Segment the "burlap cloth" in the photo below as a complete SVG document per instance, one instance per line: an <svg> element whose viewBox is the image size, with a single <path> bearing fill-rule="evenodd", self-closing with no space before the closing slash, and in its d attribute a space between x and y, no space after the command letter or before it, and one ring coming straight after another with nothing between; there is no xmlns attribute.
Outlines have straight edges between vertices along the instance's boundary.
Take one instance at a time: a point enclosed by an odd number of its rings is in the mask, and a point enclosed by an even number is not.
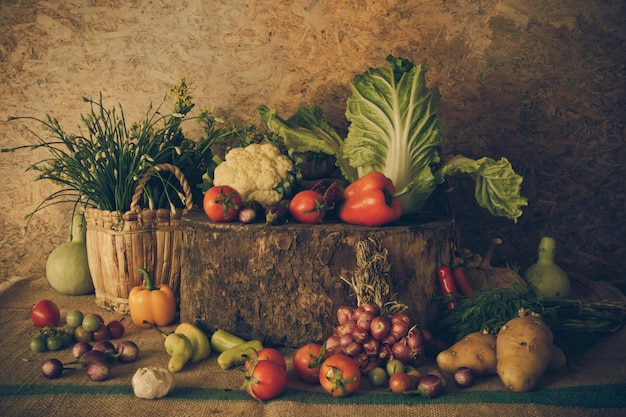
<svg viewBox="0 0 626 417"><path fill-rule="evenodd" d="M114 364L111 377L103 382L91 382L83 370L66 371L60 379L48 380L40 374L40 365L46 359L54 356L65 362L71 360L70 349L54 352L34 353L29 350L29 341L37 331L30 321L29 310L31 305L41 298L51 299L60 307L62 315L74 308L101 314L107 321L118 317L96 306L94 295L66 297L51 289L44 278L21 280L0 291L0 333L2 360L0 371L0 416L94 416L131 415L135 417L216 415L223 416L374 416L381 415L457 416L565 416L569 417L626 416L626 352L623 348L626 335L624 330L603 340L587 351L578 363L571 364L571 369L545 375L535 392L522 394L509 393L496 377L480 378L472 388L461 390L449 384L446 394L436 399L397 395L381 389L372 389L365 380L356 394L346 398L334 399L319 388L300 383L291 372L290 350L284 350L288 360L289 381L287 390L277 399L264 403L253 400L238 388L243 380L242 372L234 369L225 371L216 366L215 356L196 364L188 364L184 370L176 374L176 389L161 400L144 400L134 397L130 383L132 376L138 367L152 365L166 365L169 358L164 349L162 336L155 331L139 329L127 321L124 339L136 341L140 348L140 359L134 364ZM424 370L434 365L432 361L423 365Z"/></svg>

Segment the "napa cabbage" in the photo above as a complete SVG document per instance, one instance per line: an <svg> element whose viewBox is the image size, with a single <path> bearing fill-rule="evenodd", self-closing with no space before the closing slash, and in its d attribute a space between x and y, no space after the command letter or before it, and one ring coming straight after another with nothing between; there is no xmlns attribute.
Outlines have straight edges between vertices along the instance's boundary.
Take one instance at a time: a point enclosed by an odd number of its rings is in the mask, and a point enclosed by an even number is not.
<svg viewBox="0 0 626 417"><path fill-rule="evenodd" d="M520 195L522 179L513 169L509 161L503 157L497 160L485 157L476 160L460 155L449 156L443 162L439 154L447 139L438 112L441 97L437 88L427 89L425 78L427 66L415 65L407 59L394 57L390 54L387 58L388 67L371 68L350 80L351 94L347 102L346 117L349 123L347 137L342 138L332 126L324 120L321 109L317 106L302 107L289 119L281 119L275 111L263 105L259 109L261 116L269 129L284 138L285 144L300 152L308 151L321 152L335 156L338 165L347 181L351 181L371 171L380 171L392 180L397 189L405 191L401 198L403 215L417 212L422 209L427 199L448 176L462 173L470 175L475 182L475 197L478 204L487 209L494 215L506 217L515 221L522 215L521 207L527 205L527 199Z"/></svg>

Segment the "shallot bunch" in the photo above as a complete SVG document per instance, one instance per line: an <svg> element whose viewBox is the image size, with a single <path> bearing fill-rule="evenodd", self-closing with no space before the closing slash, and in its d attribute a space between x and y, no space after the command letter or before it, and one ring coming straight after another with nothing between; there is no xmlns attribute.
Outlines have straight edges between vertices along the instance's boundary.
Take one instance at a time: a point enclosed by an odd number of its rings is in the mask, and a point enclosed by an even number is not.
<svg viewBox="0 0 626 417"><path fill-rule="evenodd" d="M326 339L326 350L332 354L341 353L353 358L364 374L371 369L380 366L393 359L397 359L406 364L419 364L425 360L425 345L431 341L432 337L429 331L411 325L409 316L403 311L397 312L389 317L382 315L379 306L373 303L366 303L356 308L349 306L341 306L337 312L338 323L333 334Z"/></svg>

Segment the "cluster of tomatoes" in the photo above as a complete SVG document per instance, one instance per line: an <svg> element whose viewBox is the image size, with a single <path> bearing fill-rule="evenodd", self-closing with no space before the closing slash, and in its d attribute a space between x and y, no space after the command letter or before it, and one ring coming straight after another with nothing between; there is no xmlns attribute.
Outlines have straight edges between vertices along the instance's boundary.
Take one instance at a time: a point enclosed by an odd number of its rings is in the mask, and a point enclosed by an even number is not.
<svg viewBox="0 0 626 417"><path fill-rule="evenodd" d="M333 209L341 197L343 189L336 180L334 180L332 189L327 185L320 185L315 188L299 191L291 199L269 205L264 208L265 222L272 224L281 223L289 217L299 223L310 224L319 224L323 222L328 212ZM217 222L231 222L239 220L245 223L258 222L263 208L253 202L244 202L239 192L231 187L225 186L215 186L206 191L203 201L203 209L210 219ZM254 212L250 215L242 215L244 210Z"/></svg>
<svg viewBox="0 0 626 417"><path fill-rule="evenodd" d="M79 342L102 341L112 339L117 339L123 336L125 332L125 326L118 320L112 320L106 323L100 314L85 314L77 309L72 310L67 313L65 318L66 324L60 328L61 316L59 308L53 301L45 299L37 302L31 308L30 313L33 324L42 329L30 340L30 349L34 352L55 351L70 346L72 342Z"/></svg>
<svg viewBox="0 0 626 417"><path fill-rule="evenodd" d="M343 397L354 393L359 387L361 380L361 372L352 358L341 354L330 355L323 346L315 343L309 343L296 350L293 357L293 370L298 379L308 384L320 384L325 391L335 397ZM245 365L245 374L243 387L249 395L256 399L263 401L275 398L285 391L287 384L287 368L284 355L275 348L264 348L248 356Z"/></svg>

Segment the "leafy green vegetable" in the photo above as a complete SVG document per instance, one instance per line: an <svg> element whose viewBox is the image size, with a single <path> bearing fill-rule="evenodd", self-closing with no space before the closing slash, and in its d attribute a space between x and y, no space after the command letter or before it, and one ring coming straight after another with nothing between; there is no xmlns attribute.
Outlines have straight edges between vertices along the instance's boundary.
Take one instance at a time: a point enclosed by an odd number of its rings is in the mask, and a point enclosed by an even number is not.
<svg viewBox="0 0 626 417"><path fill-rule="evenodd" d="M286 120L277 115L276 109L271 109L262 104L258 109L262 118L269 129L283 138L285 144L297 152L311 152L322 153L336 157L336 164L340 169L345 179L351 182L358 178L356 169L349 165L348 161L342 157L341 147L344 141L336 131L324 118L321 108L315 105L308 108L304 107L299 108L293 116Z"/></svg>
<svg viewBox="0 0 626 417"><path fill-rule="evenodd" d="M520 195L522 177L515 173L508 161L504 157L498 161L485 157L475 160L459 155L449 158L442 164L439 151L447 141L442 124L437 113L441 98L437 88L427 89L425 80L426 66L416 65L406 59L388 55L387 62L391 68L371 68L351 80L352 93L347 102L346 117L350 123L347 137L343 140L332 126L325 121L319 107L301 108L287 121L277 116L276 111L263 106L258 109L268 128L284 138L285 144L301 152L307 151L322 152L335 156L345 178L350 182L356 179L354 169L359 177L371 171L380 171L392 180L397 189L409 189L401 198L403 214L413 213L422 209L427 199L439 184L445 181L446 176L462 173L468 174L476 181L475 197L479 205L489 210L493 215L506 217L516 221L522 213L521 207L527 205L527 200Z"/></svg>

